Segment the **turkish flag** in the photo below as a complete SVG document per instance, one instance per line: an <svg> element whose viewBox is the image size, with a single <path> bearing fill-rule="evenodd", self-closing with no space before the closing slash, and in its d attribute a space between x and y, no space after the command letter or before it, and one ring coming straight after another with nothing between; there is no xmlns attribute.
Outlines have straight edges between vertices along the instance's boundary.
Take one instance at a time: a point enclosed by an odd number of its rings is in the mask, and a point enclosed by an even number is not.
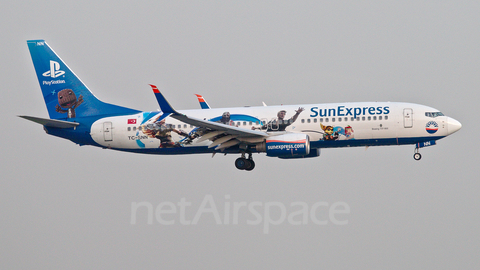
<svg viewBox="0 0 480 270"><path fill-rule="evenodd" d="M128 119L127 124L136 124L136 119Z"/></svg>

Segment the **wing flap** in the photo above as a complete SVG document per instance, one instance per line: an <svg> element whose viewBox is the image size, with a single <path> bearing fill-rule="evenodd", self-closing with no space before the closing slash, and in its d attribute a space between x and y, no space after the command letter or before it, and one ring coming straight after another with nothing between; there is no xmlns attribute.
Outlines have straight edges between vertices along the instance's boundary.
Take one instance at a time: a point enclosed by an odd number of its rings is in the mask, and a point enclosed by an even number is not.
<svg viewBox="0 0 480 270"><path fill-rule="evenodd" d="M224 133L223 131L212 131L200 137L197 141L197 143L199 143L214 137Z"/></svg>
<svg viewBox="0 0 480 270"><path fill-rule="evenodd" d="M215 140L215 141L211 142L213 143L209 145L208 148L212 148L216 146L226 142L236 137L233 135L227 135L225 136L220 138Z"/></svg>
<svg viewBox="0 0 480 270"><path fill-rule="evenodd" d="M221 151L226 148L239 144L240 144L240 141L236 139L233 139L229 141L221 144L216 147L215 150L221 150Z"/></svg>

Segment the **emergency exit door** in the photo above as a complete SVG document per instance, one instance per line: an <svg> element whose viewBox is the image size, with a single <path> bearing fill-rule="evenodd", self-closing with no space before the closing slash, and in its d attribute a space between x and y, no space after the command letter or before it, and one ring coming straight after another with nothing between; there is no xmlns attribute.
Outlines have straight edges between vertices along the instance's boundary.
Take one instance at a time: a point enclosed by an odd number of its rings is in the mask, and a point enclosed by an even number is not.
<svg viewBox="0 0 480 270"><path fill-rule="evenodd" d="M413 110L410 108L405 108L404 111L404 127L407 128L412 128L413 126Z"/></svg>

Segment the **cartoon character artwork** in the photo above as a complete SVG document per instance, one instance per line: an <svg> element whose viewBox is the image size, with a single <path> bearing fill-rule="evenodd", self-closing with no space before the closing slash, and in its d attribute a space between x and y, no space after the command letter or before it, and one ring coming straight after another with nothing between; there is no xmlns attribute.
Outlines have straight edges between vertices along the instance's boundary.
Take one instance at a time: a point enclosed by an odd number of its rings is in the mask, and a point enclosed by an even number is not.
<svg viewBox="0 0 480 270"><path fill-rule="evenodd" d="M173 125L167 124L165 119L159 120L162 115L160 115L154 119L152 123L145 124L140 127L143 133L151 138L155 138L160 140L160 144L159 148L166 148L181 147L182 145L178 142L173 141L172 136L173 131L181 136L188 137L189 135L183 131L175 129Z"/></svg>
<svg viewBox="0 0 480 270"><path fill-rule="evenodd" d="M354 133L353 129L350 125L346 127L345 126L345 131L344 131L346 139L347 140L354 139Z"/></svg>
<svg viewBox="0 0 480 270"><path fill-rule="evenodd" d="M354 139L354 133L353 129L350 125L344 128L339 126L334 126L336 127L330 126L325 126L321 123L320 122L320 126L323 131L324 131L323 136L323 140L326 141L345 140L349 140Z"/></svg>
<svg viewBox="0 0 480 270"><path fill-rule="evenodd" d="M334 132L334 127L332 126L324 126L321 122L320 124L321 128L324 132L323 139L325 141L330 141L337 140L339 136L338 132Z"/></svg>
<svg viewBox="0 0 480 270"><path fill-rule="evenodd" d="M226 125L235 126L235 123L232 119L231 121L231 117L230 112L225 112L221 115L223 116L217 121L215 122L221 123Z"/></svg>
<svg viewBox="0 0 480 270"><path fill-rule="evenodd" d="M75 118L76 116L75 110L79 105L83 103L83 96L81 95L77 98L75 94L72 89L64 89L60 91L59 91L57 96L58 98L58 102L59 104L55 107L57 112L62 113L67 113L67 117L70 118Z"/></svg>
<svg viewBox="0 0 480 270"><path fill-rule="evenodd" d="M301 107L294 111L296 112L290 119L286 120L285 121L285 117L287 112L284 110L279 111L277 114L277 118L275 118L270 121L265 125L259 128L252 127L252 130L257 129L266 130L267 132L276 131L285 131L287 127L291 125L296 121L298 117L304 110L305 109Z"/></svg>

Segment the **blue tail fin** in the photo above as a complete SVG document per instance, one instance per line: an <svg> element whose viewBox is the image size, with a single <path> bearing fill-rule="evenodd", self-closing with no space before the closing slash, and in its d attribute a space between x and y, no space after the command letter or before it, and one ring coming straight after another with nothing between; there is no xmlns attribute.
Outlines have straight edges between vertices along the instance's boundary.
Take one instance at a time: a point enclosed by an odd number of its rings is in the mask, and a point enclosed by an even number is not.
<svg viewBox="0 0 480 270"><path fill-rule="evenodd" d="M138 111L115 105L105 103L97 99L83 83L48 45L44 40L29 40L27 42L35 69L49 115L51 119L62 119L100 115L116 115L137 113Z"/></svg>

